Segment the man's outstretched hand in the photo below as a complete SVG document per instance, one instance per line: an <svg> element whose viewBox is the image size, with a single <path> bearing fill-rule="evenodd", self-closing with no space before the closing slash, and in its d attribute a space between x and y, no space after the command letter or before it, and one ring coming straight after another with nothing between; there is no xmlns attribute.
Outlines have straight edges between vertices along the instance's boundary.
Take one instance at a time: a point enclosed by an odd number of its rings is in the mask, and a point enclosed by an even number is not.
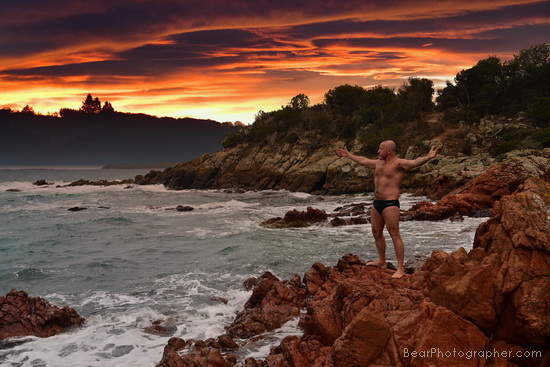
<svg viewBox="0 0 550 367"><path fill-rule="evenodd" d="M438 152L439 148L437 148L434 146L432 146L428 154L429 159L432 159L436 157Z"/></svg>
<svg viewBox="0 0 550 367"><path fill-rule="evenodd" d="M348 157L350 156L350 152L346 149L348 148L344 146L344 148L339 148L336 150L336 154L341 157Z"/></svg>

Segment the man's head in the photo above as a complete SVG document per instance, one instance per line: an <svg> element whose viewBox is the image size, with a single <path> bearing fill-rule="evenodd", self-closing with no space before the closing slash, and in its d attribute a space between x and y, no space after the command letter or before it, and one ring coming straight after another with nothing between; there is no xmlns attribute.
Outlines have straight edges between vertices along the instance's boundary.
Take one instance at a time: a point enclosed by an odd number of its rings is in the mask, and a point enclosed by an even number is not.
<svg viewBox="0 0 550 367"><path fill-rule="evenodd" d="M378 158L381 159L385 159L389 156L391 156L395 155L396 147L396 145L394 141L390 140L384 140L380 145L378 151Z"/></svg>

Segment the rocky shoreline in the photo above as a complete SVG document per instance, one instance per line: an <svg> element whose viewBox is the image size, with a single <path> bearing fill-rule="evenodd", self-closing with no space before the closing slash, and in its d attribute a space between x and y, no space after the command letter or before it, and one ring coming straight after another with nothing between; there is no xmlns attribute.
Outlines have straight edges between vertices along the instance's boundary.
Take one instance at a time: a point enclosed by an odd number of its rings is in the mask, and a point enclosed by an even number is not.
<svg viewBox="0 0 550 367"><path fill-rule="evenodd" d="M550 287L550 149L537 154L516 154L484 171L458 189L431 188L434 193L449 192L435 204L420 203L401 215L405 220L437 220L459 215L474 215L481 210L491 210L490 219L477 229L472 249L468 251L462 248L450 254L440 251L434 251L418 271L401 279L392 279L390 270L366 266L364 261L354 254L344 255L334 267L316 263L304 274L283 281L268 272L247 284L253 288L252 295L224 334L215 339L195 340L169 339L158 367L187 366L267 366L273 367L340 366L550 366L550 307L548 294ZM51 306L47 301L14 290L0 299L0 340L26 335L45 337L82 325L84 321L74 309ZM286 337L279 346L274 346L265 360L239 359L238 350L243 344L252 343L264 333L278 328L288 321L298 318L303 335ZM311 223L338 220L354 224L353 220L368 219L367 205L357 205L339 209L340 215L330 216L313 208L289 215L290 221ZM432 180L438 173L428 167L426 172L418 172L412 180L420 183L418 175L427 175ZM151 329L156 333L164 327L160 321Z"/></svg>

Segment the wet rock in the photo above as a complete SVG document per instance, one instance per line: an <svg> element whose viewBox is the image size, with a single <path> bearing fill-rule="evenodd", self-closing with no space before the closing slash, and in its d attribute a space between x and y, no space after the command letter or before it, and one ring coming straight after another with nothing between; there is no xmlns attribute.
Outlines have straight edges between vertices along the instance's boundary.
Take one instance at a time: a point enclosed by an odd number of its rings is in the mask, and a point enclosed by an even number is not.
<svg viewBox="0 0 550 367"><path fill-rule="evenodd" d="M80 211L87 210L87 207L82 207L76 206L74 207L69 208L66 210L74 212Z"/></svg>
<svg viewBox="0 0 550 367"><path fill-rule="evenodd" d="M144 328L143 331L147 333L162 336L170 336L174 334L177 330L174 319L169 319L165 320L157 320L152 322L151 326Z"/></svg>
<svg viewBox="0 0 550 367"><path fill-rule="evenodd" d="M208 347L204 341L198 344L196 342L194 348L190 348L188 353L183 355L179 353L189 345L189 343L180 338L174 337L169 340L167 345L164 350L162 360L156 367L175 367L180 366L209 367L232 367L237 366L237 356L230 353L224 354L217 348Z"/></svg>
<svg viewBox="0 0 550 367"><path fill-rule="evenodd" d="M214 301L216 301L220 302L224 304L228 304L229 300L227 298L221 297L211 297L210 299Z"/></svg>
<svg viewBox="0 0 550 367"><path fill-rule="evenodd" d="M53 183L50 183L45 180L38 180L34 182L33 185L42 186L53 185Z"/></svg>
<svg viewBox="0 0 550 367"><path fill-rule="evenodd" d="M88 209L88 208L81 206L74 206L71 208L67 209L68 211L73 212L78 212Z"/></svg>
<svg viewBox="0 0 550 367"><path fill-rule="evenodd" d="M106 186L121 185L125 185L134 184L134 180L130 179L118 180L113 181L103 180L92 181L83 179L79 179L79 180L73 182L67 185L61 186L62 187L88 186Z"/></svg>
<svg viewBox="0 0 550 367"><path fill-rule="evenodd" d="M353 203L334 209L334 215L341 216L356 216L368 214L370 210L371 203Z"/></svg>
<svg viewBox="0 0 550 367"><path fill-rule="evenodd" d="M252 277L250 278L249 278L243 282L243 288L248 291L252 290L255 286L259 284L260 280L260 278Z"/></svg>
<svg viewBox="0 0 550 367"><path fill-rule="evenodd" d="M223 336L218 337L217 341L221 347L221 348L232 349L237 349L240 347L239 346L230 336L226 335L221 335Z"/></svg>
<svg viewBox="0 0 550 367"><path fill-rule="evenodd" d="M260 225L269 228L279 228L302 227L306 227L319 222L323 222L327 220L328 216L326 212L322 210L313 208L308 205L306 211L302 211L294 210L287 212L283 218L278 217L267 220L260 223Z"/></svg>
<svg viewBox="0 0 550 367"><path fill-rule="evenodd" d="M175 209L180 212L186 212L193 211L194 209L194 208L190 206L178 205Z"/></svg>
<svg viewBox="0 0 550 367"><path fill-rule="evenodd" d="M21 192L21 190L19 189L7 189L6 192Z"/></svg>
<svg viewBox="0 0 550 367"><path fill-rule="evenodd" d="M340 226L353 225L366 224L370 223L370 218L365 216L358 216L356 217L343 218L341 217L336 217L329 221L329 225L336 227Z"/></svg>
<svg viewBox="0 0 550 367"><path fill-rule="evenodd" d="M48 301L38 297L29 297L26 292L13 289L8 294L0 297L0 339L23 336L32 335L40 337L49 337L68 330L69 328L82 325L85 321L73 308L67 307L60 308L56 306L52 306Z"/></svg>
<svg viewBox="0 0 550 367"><path fill-rule="evenodd" d="M229 337L248 338L280 327L289 320L298 316L305 303L306 292L302 285L298 275L289 281L282 282L276 277L267 271L261 277L258 285L255 287L251 296L245 305L244 310L238 313L234 321L227 329Z"/></svg>

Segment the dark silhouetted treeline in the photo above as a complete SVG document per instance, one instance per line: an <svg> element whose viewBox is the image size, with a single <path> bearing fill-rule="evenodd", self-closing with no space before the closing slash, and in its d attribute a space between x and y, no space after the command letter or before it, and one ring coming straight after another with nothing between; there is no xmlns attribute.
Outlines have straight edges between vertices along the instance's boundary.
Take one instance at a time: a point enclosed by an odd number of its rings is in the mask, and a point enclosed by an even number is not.
<svg viewBox="0 0 550 367"><path fill-rule="evenodd" d="M53 116L36 115L30 106L19 112L8 109L0 109L0 165L6 166L35 165L103 165L115 163L142 164L165 162L177 163L189 160L205 153L212 153L221 149L221 142L225 136L240 130L242 126L202 119L158 117L148 115L116 112L107 101L100 110L84 110L61 109L60 114Z"/></svg>

